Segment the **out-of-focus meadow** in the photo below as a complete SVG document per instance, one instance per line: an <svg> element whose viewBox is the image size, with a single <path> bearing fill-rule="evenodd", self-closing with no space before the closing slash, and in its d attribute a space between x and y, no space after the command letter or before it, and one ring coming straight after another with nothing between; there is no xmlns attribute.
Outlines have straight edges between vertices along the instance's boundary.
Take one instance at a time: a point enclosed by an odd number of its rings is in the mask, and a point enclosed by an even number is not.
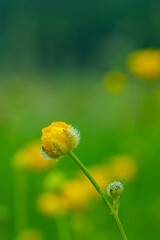
<svg viewBox="0 0 160 240"><path fill-rule="evenodd" d="M109 183L114 180L121 180L124 184L124 191L121 198L119 214L129 240L140 240L159 239L160 233L160 193L159 188L160 148L160 32L159 1L115 1L111 2L90 0L77 2L72 0L64 1L1 1L0 6L1 19L0 60L0 142L1 149L0 176L1 187L0 194L0 240L88 240L121 239L110 214L92 186L69 157L65 157L58 161L48 161L43 159L40 153L41 144L40 140L42 128L47 126L54 121L64 121L78 128L81 134L80 144L74 152L88 168L105 192Z"/></svg>

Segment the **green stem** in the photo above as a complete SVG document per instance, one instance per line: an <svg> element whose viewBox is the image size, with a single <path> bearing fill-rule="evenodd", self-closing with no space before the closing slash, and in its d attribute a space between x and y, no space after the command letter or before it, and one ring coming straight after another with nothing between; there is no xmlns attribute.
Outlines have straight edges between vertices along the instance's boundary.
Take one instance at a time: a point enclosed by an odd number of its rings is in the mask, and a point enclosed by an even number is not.
<svg viewBox="0 0 160 240"><path fill-rule="evenodd" d="M113 206L115 213L119 214L118 213L119 207L119 198L115 198L114 200L113 198Z"/></svg>
<svg viewBox="0 0 160 240"><path fill-rule="evenodd" d="M67 216L66 215L65 213L61 215L56 217L56 222L58 233L59 240L71 240L70 231L68 224L68 221L66 221Z"/></svg>
<svg viewBox="0 0 160 240"><path fill-rule="evenodd" d="M76 156L73 152L71 152L68 154L71 158L78 166L84 173L93 185L104 201L110 212L112 214L118 229L122 239L125 240L127 240L127 238L122 225L118 216L118 215L114 210L111 204L107 198L105 194L98 184L87 169L82 163Z"/></svg>
<svg viewBox="0 0 160 240"><path fill-rule="evenodd" d="M27 211L26 207L27 203L27 194L26 173L24 172L22 172L18 170L15 170L15 184L14 188L15 200L15 224L16 234L19 234L21 230L27 227Z"/></svg>

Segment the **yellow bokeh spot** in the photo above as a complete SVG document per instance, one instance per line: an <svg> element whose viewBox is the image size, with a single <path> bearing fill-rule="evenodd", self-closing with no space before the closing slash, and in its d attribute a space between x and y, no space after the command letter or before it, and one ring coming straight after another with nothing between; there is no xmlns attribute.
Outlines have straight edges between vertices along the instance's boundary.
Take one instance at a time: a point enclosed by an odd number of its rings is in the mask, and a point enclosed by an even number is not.
<svg viewBox="0 0 160 240"><path fill-rule="evenodd" d="M42 194L38 197L37 202L37 208L39 211L41 213L45 215L53 217L54 216L61 213L64 210L61 199L58 195L51 193L45 193L43 194Z"/></svg>
<svg viewBox="0 0 160 240"><path fill-rule="evenodd" d="M107 91L111 93L115 94L119 93L123 91L126 85L126 77L124 73L117 71L111 71L113 72L109 72L104 78L104 85Z"/></svg>
<svg viewBox="0 0 160 240"><path fill-rule="evenodd" d="M100 164L102 165L96 165L89 168L89 170L92 175L102 189L105 191L106 187L109 183L111 178L111 172L109 167L107 166L109 165ZM89 183L90 185L91 190L93 195L98 196L98 194L95 188ZM88 183L88 180L87 181Z"/></svg>
<svg viewBox="0 0 160 240"><path fill-rule="evenodd" d="M90 192L89 190L91 186L87 187L89 186L83 183L86 183L81 179L77 179L73 180L70 180L64 187L62 194L63 201L64 205L67 210L81 210L88 205L90 198Z"/></svg>
<svg viewBox="0 0 160 240"><path fill-rule="evenodd" d="M21 232L16 240L42 240L44 239L40 231L33 229L28 229L24 230Z"/></svg>
<svg viewBox="0 0 160 240"><path fill-rule="evenodd" d="M127 65L130 72L137 77L147 81L151 81L156 79L160 77L160 49L148 48L149 49L144 49L138 50L130 54L127 60Z"/></svg>
<svg viewBox="0 0 160 240"><path fill-rule="evenodd" d="M111 163L112 175L113 179L122 179L131 180L135 175L137 171L137 168L135 162L133 158L127 155L118 155L110 158Z"/></svg>
<svg viewBox="0 0 160 240"><path fill-rule="evenodd" d="M16 153L14 157L13 162L15 168L21 170L37 170L37 171L41 170L45 170L53 166L53 163L44 159L40 153L41 143L40 141L34 141L27 144L27 145Z"/></svg>

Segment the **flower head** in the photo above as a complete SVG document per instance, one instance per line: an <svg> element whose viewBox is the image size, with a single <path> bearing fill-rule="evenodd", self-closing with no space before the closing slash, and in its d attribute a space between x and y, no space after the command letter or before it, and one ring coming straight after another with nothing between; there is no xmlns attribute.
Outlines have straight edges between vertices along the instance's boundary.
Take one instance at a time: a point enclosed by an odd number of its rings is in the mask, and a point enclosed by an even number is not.
<svg viewBox="0 0 160 240"><path fill-rule="evenodd" d="M129 69L132 74L142 79L146 80L151 81L160 77L160 49L155 49L149 48L151 49L144 49L138 50L130 54L127 60L127 64Z"/></svg>
<svg viewBox="0 0 160 240"><path fill-rule="evenodd" d="M45 160L44 159L41 155L40 151L41 143L38 141L34 141L29 143L16 153L13 160L14 167L20 170L34 170L38 171L41 170L45 170L51 167L52 163Z"/></svg>
<svg viewBox="0 0 160 240"><path fill-rule="evenodd" d="M107 191L107 195L113 198L120 198L121 195L123 191L123 186L121 182L116 181L111 183L108 185Z"/></svg>
<svg viewBox="0 0 160 240"><path fill-rule="evenodd" d="M48 160L53 159L57 159L65 155L66 155L72 150L77 147L78 143L79 145L80 136L79 132L74 128L67 124L63 122L53 122L51 125L45 128L43 128L42 133L42 152L44 157Z"/></svg>

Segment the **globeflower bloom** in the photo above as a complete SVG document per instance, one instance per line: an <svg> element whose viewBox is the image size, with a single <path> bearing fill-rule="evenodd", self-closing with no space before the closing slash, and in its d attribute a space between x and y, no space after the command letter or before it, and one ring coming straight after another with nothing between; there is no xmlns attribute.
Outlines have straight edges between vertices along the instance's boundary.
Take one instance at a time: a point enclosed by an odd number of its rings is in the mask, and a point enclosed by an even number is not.
<svg viewBox="0 0 160 240"><path fill-rule="evenodd" d="M62 157L66 155L75 148L76 148L79 143L80 137L80 135L78 131L70 125L67 124L63 122L53 122L51 125L45 128L43 128L42 133L42 153L45 159L46 158L48 160L57 159Z"/></svg>
<svg viewBox="0 0 160 240"><path fill-rule="evenodd" d="M130 72L137 77L138 77L144 80L151 81L157 79L159 76L160 78L160 49L154 49L150 48L148 49L143 49L135 51L129 55L128 59L127 60L127 65Z"/></svg>

